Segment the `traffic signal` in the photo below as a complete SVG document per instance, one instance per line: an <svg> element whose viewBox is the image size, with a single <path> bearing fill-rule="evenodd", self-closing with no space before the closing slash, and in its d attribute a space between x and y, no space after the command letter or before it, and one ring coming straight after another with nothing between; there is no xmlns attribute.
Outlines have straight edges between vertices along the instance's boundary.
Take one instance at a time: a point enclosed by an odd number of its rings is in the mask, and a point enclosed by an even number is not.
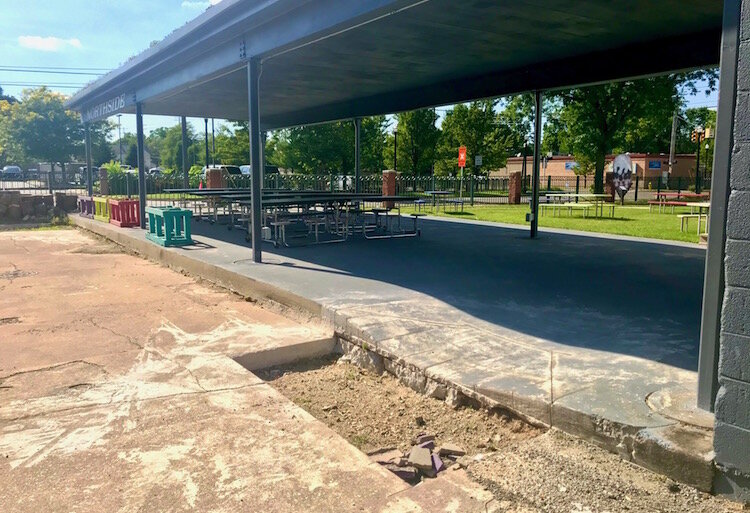
<svg viewBox="0 0 750 513"><path fill-rule="evenodd" d="M691 142L693 143L697 143L698 141L698 135L697 131L692 131L691 134Z"/></svg>

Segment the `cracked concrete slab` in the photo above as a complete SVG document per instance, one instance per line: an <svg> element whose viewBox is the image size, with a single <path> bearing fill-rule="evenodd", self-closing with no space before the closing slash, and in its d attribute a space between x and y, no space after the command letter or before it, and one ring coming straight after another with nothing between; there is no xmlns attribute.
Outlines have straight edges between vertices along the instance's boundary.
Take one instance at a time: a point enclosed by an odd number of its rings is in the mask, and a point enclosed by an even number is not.
<svg viewBox="0 0 750 513"><path fill-rule="evenodd" d="M162 263L211 279L219 268L226 272L217 283L260 300L276 301L323 317L343 337L386 358L385 368L402 372L409 385L426 391L428 378L448 384L449 401L456 398L452 388L481 401L514 409L530 419L560 427L615 450L625 435L646 428L675 424L675 406L666 421L646 403L646 398L664 388L695 390L698 334L704 251L688 246L593 237L580 234L549 233L532 242L520 238L515 230L474 223L425 222L422 240L352 241L340 245L264 251L265 265L252 264L240 234L201 224L194 237L211 244L200 251L154 248L139 230L119 230L82 218L75 222ZM602 277L620 275L627 269L618 289ZM701 445L712 438L712 430L703 428ZM615 430L600 429L608 423L629 427Z"/></svg>
<svg viewBox="0 0 750 513"><path fill-rule="evenodd" d="M0 373L0 503L3 513L134 511L283 511L444 512L453 511L484 512L489 493L460 475L412 492L408 486L231 358L297 348L304 342L333 344L330 328L293 321L164 268L113 250L85 250L103 243L74 230L0 233L0 269L15 260L31 272L15 276L2 292L14 300L0 304L0 317L28 304L20 332L14 324L0 325L0 349L5 356ZM76 301L59 300L74 293Z"/></svg>

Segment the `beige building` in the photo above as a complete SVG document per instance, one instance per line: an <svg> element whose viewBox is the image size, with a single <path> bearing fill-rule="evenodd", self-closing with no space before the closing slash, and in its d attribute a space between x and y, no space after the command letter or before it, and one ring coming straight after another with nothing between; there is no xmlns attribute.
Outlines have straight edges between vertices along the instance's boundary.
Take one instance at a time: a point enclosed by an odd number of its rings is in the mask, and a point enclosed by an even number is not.
<svg viewBox="0 0 750 513"><path fill-rule="evenodd" d="M669 155L663 154L630 153L634 168L642 181L648 178L656 179L659 175L669 172ZM575 177L578 165L573 156L564 156L560 155L546 158L546 166L542 165L541 176L566 177L566 176ZM696 158L695 154L676 154L672 177L695 178L695 172ZM491 177L507 177L510 173L522 171L524 157L512 157L507 159L506 167L490 173ZM527 175L531 175L533 163L533 156L526 156ZM608 155L606 160L608 169L616 155Z"/></svg>

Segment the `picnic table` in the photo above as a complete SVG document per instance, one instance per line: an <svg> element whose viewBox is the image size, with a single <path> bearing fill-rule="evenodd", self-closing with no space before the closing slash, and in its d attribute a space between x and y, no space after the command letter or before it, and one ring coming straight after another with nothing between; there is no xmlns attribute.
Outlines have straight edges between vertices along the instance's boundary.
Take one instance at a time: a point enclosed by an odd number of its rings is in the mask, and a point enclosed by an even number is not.
<svg viewBox="0 0 750 513"><path fill-rule="evenodd" d="M400 210L396 213L392 213L390 208L375 208L368 210L361 207L365 203L399 203L414 200L410 197L373 195L365 193L319 193L315 195L289 196L263 198L262 205L264 222L270 229L265 240L274 244L289 246L289 241L295 239L303 239L303 243L320 244L346 241L352 234L361 233L366 239L398 238L419 236L418 219L422 214L412 213L413 225L412 230L402 228ZM241 208L248 209L251 205L251 199L242 199L237 201ZM244 227L250 236L251 228L248 216L243 216L247 223ZM374 222L369 224L366 218L368 214L374 215ZM331 237L321 240L321 227L323 233ZM314 241L310 243L307 237L314 233Z"/></svg>
<svg viewBox="0 0 750 513"><path fill-rule="evenodd" d="M701 231L701 225L705 217L705 233L708 233L708 226L711 202L696 202L688 203L691 209L691 213L678 215L678 217L681 221L681 231L685 231L686 228L689 228L689 220L695 218L698 220L697 229L697 233L700 237Z"/></svg>
<svg viewBox="0 0 750 513"><path fill-rule="evenodd" d="M679 198L688 199L701 199L708 198L710 195L707 193L696 193L688 191L658 191L656 195L657 200L662 198L665 199L672 198L681 199Z"/></svg>
<svg viewBox="0 0 750 513"><path fill-rule="evenodd" d="M688 191L662 191L656 193L656 200L649 201L649 208L650 212L653 206L657 206L660 213L666 211L667 207L670 207L673 214L676 207L688 206L691 202L678 200L694 200L707 199L710 195L706 193L701 193L699 194Z"/></svg>
<svg viewBox="0 0 750 513"><path fill-rule="evenodd" d="M595 210L595 217L603 217L603 212L605 207L610 207L610 216L614 218L614 213L615 207L614 203L607 203L606 200L612 196L606 194L584 193L550 193L545 195L548 201L546 204L540 204L540 210L542 214L548 209L551 208L554 216L560 211L567 209L570 215L573 210L581 210L586 218L589 207L594 206ZM584 200L580 202L577 200Z"/></svg>
<svg viewBox="0 0 750 513"><path fill-rule="evenodd" d="M452 191L436 190L429 190L424 193L432 197L432 205L434 209L435 207L436 212L439 211L440 201L442 197L444 212L445 210L445 202L446 198L454 193Z"/></svg>

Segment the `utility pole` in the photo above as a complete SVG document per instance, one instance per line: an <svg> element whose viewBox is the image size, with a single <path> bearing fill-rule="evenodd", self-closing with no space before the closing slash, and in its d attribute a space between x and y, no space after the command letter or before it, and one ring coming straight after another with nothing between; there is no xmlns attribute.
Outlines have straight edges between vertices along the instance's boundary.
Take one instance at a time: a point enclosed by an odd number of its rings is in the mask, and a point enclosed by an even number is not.
<svg viewBox="0 0 750 513"><path fill-rule="evenodd" d="M121 114L117 114L118 122L118 132L119 154L119 162L122 167L123 159L122 139L121 136Z"/></svg>
<svg viewBox="0 0 750 513"><path fill-rule="evenodd" d="M669 163L669 175L671 176L672 174L675 158L676 137L677 127L679 116L676 110L673 116L673 120L671 132L670 146Z"/></svg>
<svg viewBox="0 0 750 513"><path fill-rule="evenodd" d="M393 168L395 172L397 169L397 128L395 128L394 131L394 155Z"/></svg>

